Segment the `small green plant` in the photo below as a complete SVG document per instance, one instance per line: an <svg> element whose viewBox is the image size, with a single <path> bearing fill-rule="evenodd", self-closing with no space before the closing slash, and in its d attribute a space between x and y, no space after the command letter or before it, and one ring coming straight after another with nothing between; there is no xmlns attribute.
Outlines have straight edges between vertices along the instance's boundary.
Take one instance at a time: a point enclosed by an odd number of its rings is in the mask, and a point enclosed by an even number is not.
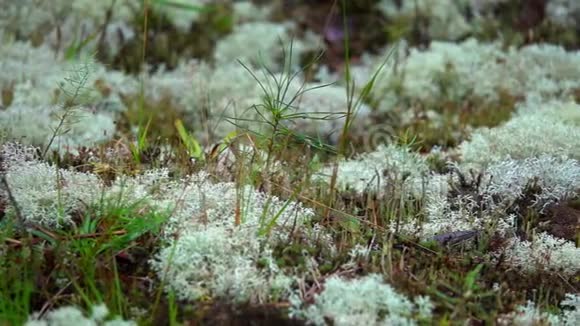
<svg viewBox="0 0 580 326"><path fill-rule="evenodd" d="M202 161L205 159L205 155L203 151L201 146L194 136L187 132L184 126L182 121L179 119L175 121L175 126L178 132L181 141L185 147L190 157L200 161Z"/></svg>
<svg viewBox="0 0 580 326"><path fill-rule="evenodd" d="M439 285L439 289L433 287L430 291L435 297L439 298L446 308L451 311L451 317L455 319L459 317L466 318L471 313L475 313L479 316L486 316L490 313L485 309L485 300L492 298L497 294L494 290L487 290L478 282L481 277L481 273L484 268L484 264L478 264L463 277L452 273L448 275L451 279L451 283L442 280L438 281Z"/></svg>
<svg viewBox="0 0 580 326"><path fill-rule="evenodd" d="M142 164L142 157L144 153L149 147L148 135L153 117L149 117L149 118L145 124L140 124L137 133L137 138L135 143L130 143L129 147L134 160L138 164Z"/></svg>
<svg viewBox="0 0 580 326"><path fill-rule="evenodd" d="M136 298L138 291L122 279L126 273L119 270L119 256L129 260L133 254L142 255L147 249L140 246L149 246L156 238L168 216L168 212L153 210L141 201L130 202L113 198L104 200L96 205L89 205L79 214L77 223L63 229L51 230L32 225L30 230L23 235L19 228L10 227L9 221L16 222L13 218L4 221L0 235L0 251L2 255L0 262L0 324L23 324L32 311L40 309L33 304L39 299L46 300L48 305L62 304L59 297L45 297L51 288L60 288L60 292L68 292L66 302L77 305L81 303L88 308L99 303L105 303L117 314L128 315L128 310L131 305L127 297L128 291L132 291L131 296ZM44 275L42 282L38 282L40 275ZM134 262L138 265L145 262Z"/></svg>
<svg viewBox="0 0 580 326"><path fill-rule="evenodd" d="M35 295L35 278L38 272L41 261L39 253L35 248L31 246L28 239L16 240L17 233L13 222L4 220L0 225L0 324L13 325L19 325L25 322L32 307L32 300Z"/></svg>
<svg viewBox="0 0 580 326"><path fill-rule="evenodd" d="M148 210L141 202L129 203L120 203L105 201L102 205L86 212L82 217L80 224L71 231L65 231L59 234L57 245L62 247L76 263L78 270L69 269L69 278L78 293L83 299L87 305L97 302L110 302L109 306L119 309L118 313L126 313L128 306L123 294L123 289L120 282L117 264L115 258L119 254L127 255L137 247L139 239L149 234L153 236L159 232L160 228L166 217L163 213L153 212L145 214L139 211ZM93 267L101 263L110 272L104 273ZM110 277L110 281L105 280Z"/></svg>

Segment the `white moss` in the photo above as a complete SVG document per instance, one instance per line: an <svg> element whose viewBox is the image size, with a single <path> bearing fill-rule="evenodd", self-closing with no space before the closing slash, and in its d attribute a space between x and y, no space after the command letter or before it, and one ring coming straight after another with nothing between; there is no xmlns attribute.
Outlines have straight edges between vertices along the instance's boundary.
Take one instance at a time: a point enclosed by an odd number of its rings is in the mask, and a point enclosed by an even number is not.
<svg viewBox="0 0 580 326"><path fill-rule="evenodd" d="M284 298L289 295L292 278L281 271L275 262L270 247L279 241L287 240L294 228L301 228L313 216L313 212L294 202L285 202L277 198L266 196L249 187L238 189L231 183L213 183L206 179L207 175L201 174L177 183L166 184L162 191L165 195L156 200L174 204L173 214L164 232L165 236L169 241L151 263L160 278L166 280L168 289L174 290L182 300L195 300L206 296L219 297L240 302L262 302ZM315 238L318 231L313 230L311 235ZM237 218L241 225L236 225Z"/></svg>
<svg viewBox="0 0 580 326"><path fill-rule="evenodd" d="M338 187L343 191L350 190L360 193L367 191L381 193L389 187L396 186L393 182L400 182L405 179L408 184L416 183L416 179L421 180L428 171L428 166L423 157L417 153L412 152L407 148L393 145L383 146L382 145L373 152L361 154L356 158L351 160L340 162L338 166L337 183ZM334 167L331 165L321 170L315 178L319 180L330 182Z"/></svg>
<svg viewBox="0 0 580 326"><path fill-rule="evenodd" d="M573 242L554 237L547 233L541 233L534 236L531 241L522 240L515 238L510 239L504 249L500 252L494 253L496 257L502 256L502 261L506 264L525 274L530 274L540 272L559 273L565 276L575 276L580 270L580 250Z"/></svg>
<svg viewBox="0 0 580 326"><path fill-rule="evenodd" d="M50 150L56 150L62 153L67 152L75 153L78 148L82 146L90 147L111 140L115 134L116 125L113 117L109 114L92 112L86 108L78 107L67 109L63 109L59 107L48 107L20 105L13 105L0 112L0 129L8 140L43 147L47 146L52 136L57 135L50 146ZM57 131L61 121L65 122ZM63 121L62 118L64 114L68 115ZM71 110L68 114L65 110Z"/></svg>
<svg viewBox="0 0 580 326"><path fill-rule="evenodd" d="M471 29L463 14L467 5L467 1L440 0L424 0L406 1L382 0L377 4L377 8L383 12L388 18L395 19L407 18L411 22L418 18L422 18L428 21L428 34L430 38L441 39L456 40L469 33Z"/></svg>
<svg viewBox="0 0 580 326"><path fill-rule="evenodd" d="M561 26L568 28L577 28L580 24L580 2L573 0L552 0L547 2L546 8L547 18L552 22Z"/></svg>
<svg viewBox="0 0 580 326"><path fill-rule="evenodd" d="M111 71L88 56L83 56L78 60L66 60L62 54L56 54L47 46L34 47L28 42L10 42L0 45L0 55L3 59L0 63L0 69L4 72L0 77L0 89L6 94L12 94L12 103L1 103L5 106L12 104L19 104L33 106L47 106L55 104L61 104L63 99L60 86L64 84L69 90L70 88L65 79L84 69L88 73L87 80L82 89L83 99L88 99L87 104L98 106L103 110L121 111L125 108L121 99L122 95L135 94L139 91L139 85L136 79L117 71Z"/></svg>
<svg viewBox="0 0 580 326"><path fill-rule="evenodd" d="M532 301L528 301L525 306L521 305L517 306L514 312L500 316L497 321L499 325L533 326L536 325L562 325L558 316L552 314L541 310Z"/></svg>
<svg viewBox="0 0 580 326"><path fill-rule="evenodd" d="M159 278L166 280L167 290L174 289L180 298L186 300L196 300L205 296L221 297L227 300L261 302L282 299L289 295L293 279L278 267L272 254L272 248L281 241L289 241L295 232L299 232L311 243L326 244L331 247L328 236L318 228L305 225L314 215L313 211L296 202L284 200L258 192L250 186L237 187L235 183L212 183L207 173L192 175L180 180L171 180L167 170L152 170L134 177L119 176L111 186L105 186L96 175L59 169L37 160L29 148L5 145L2 154L7 181L24 220L49 227L58 228L72 223L71 214L108 200L131 203L138 202L152 210L171 214L161 235L167 243L151 263ZM8 212L14 213L14 207L8 205Z"/></svg>
<svg viewBox="0 0 580 326"><path fill-rule="evenodd" d="M303 302L298 298L293 299L293 306L291 310L291 316L305 319L310 323L316 325L327 325L327 318L335 325L412 325L416 324L418 320L430 320L433 306L428 297L417 297L414 303L408 298L398 293L388 284L384 283L381 276L377 274L372 274L356 279L349 280L334 275L325 281L323 291L314 297L314 303L310 305Z"/></svg>
<svg viewBox="0 0 580 326"><path fill-rule="evenodd" d="M537 304L532 301L528 301L525 306L521 305L517 306L514 312L500 316L497 321L499 325L535 326L536 325L570 326L578 325L580 321L580 296L577 294L572 294L568 293L560 303L562 310L560 314L556 314L544 311Z"/></svg>
<svg viewBox="0 0 580 326"><path fill-rule="evenodd" d="M255 67L260 67L264 66L276 71L283 67L284 62L291 62L297 67L300 63L300 58L302 54L308 51L320 51L322 43L318 37L311 33L307 33L304 39L295 39L294 33L295 27L293 23L288 22L283 24L267 22L251 22L235 26L233 33L225 37L217 43L214 55L217 64L223 64L234 63L238 60ZM288 57L284 58L284 51L289 56L288 46L292 41L292 57Z"/></svg>
<svg viewBox="0 0 580 326"><path fill-rule="evenodd" d="M26 153L30 149L24 148L17 148L4 145L2 149L3 167L6 172L6 180L17 203L23 218L30 222L52 227L59 227L71 223L71 214L76 210L83 208L83 205L93 202L99 195L102 189L102 184L96 175L76 172L60 169L35 159ZM15 213L14 208L10 204L9 211Z"/></svg>
<svg viewBox="0 0 580 326"><path fill-rule="evenodd" d="M425 50L414 48L408 49L408 55L401 55L401 48L391 60L391 64L397 69L386 69L375 86L373 94L379 101L379 110L389 110L403 99L412 100L419 100L429 104L444 99L450 99L456 101L474 97L487 102L498 101L502 92L515 98L528 97L536 94L544 98L569 98L580 85L580 52L568 52L561 47L547 44L531 45L519 49L511 48L504 50L499 42L491 43L481 43L472 38L460 43L455 43L435 41ZM389 48L375 58L367 61L364 67L359 69L359 74L373 72L377 69L391 49Z"/></svg>
<svg viewBox="0 0 580 326"><path fill-rule="evenodd" d="M254 21L266 21L271 14L273 7L269 5L258 6L251 1L245 1L235 1L233 4L233 15L235 20L237 24L249 22Z"/></svg>
<svg viewBox="0 0 580 326"><path fill-rule="evenodd" d="M580 162L572 159L562 159L544 155L539 157L534 157L523 160L516 160L510 159L498 162L489 166L485 172L490 177L485 189L486 195L492 198L499 198L494 201L501 201L502 204L497 206L509 207L518 199L522 198L529 187L538 187L542 191L536 195L530 204L540 210L552 203L570 199L580 194Z"/></svg>
<svg viewBox="0 0 580 326"><path fill-rule="evenodd" d="M453 196L448 192L450 188L461 188L461 182L455 173L452 177L441 175L433 175L425 181L423 197L425 201L426 220L413 222L403 226L402 230L421 237L427 239L437 234L465 230L487 230L491 227L499 234L506 235L515 225L515 216L507 213L521 199L528 195L529 189L535 187L539 189L534 195L527 207L541 211L550 204L567 200L580 194L580 166L576 160L559 158L548 156L541 156L520 160L508 159L491 164L486 170L476 171L473 178L469 172L469 167L462 166L458 167L468 183L475 183L477 177L481 175L479 186L464 193Z"/></svg>
<svg viewBox="0 0 580 326"><path fill-rule="evenodd" d="M580 127L578 116L580 109L580 105L570 102L563 102L554 101L545 103L532 103L537 109L528 109L529 105L524 105L516 116L503 125L495 128L482 128L473 133L470 140L462 143L459 148L463 162L483 165L508 158L521 159L543 155L580 159Z"/></svg>
<svg viewBox="0 0 580 326"><path fill-rule="evenodd" d="M65 306L49 311L42 316L35 314L31 315L25 325L26 326L62 326L71 325L104 326L135 326L138 324L133 321L127 321L118 316L109 316L110 314L108 308L103 304L92 306L92 311L91 315L87 316L76 306Z"/></svg>
<svg viewBox="0 0 580 326"><path fill-rule="evenodd" d="M101 26L107 20L108 10L112 8L104 39L110 54L114 55L118 53L122 41L126 42L132 39L135 35L134 31L128 26L131 20L140 10L140 0L115 0L115 7L112 0L95 1L89 0L53 0L49 1L39 0L23 0L2 2L3 9L0 15L0 27L4 32L4 37L8 39L19 38L27 38L39 40L60 51L80 40L88 40L83 50L91 49L87 52L95 50L100 38L92 36L101 32ZM118 37L122 33L122 37Z"/></svg>

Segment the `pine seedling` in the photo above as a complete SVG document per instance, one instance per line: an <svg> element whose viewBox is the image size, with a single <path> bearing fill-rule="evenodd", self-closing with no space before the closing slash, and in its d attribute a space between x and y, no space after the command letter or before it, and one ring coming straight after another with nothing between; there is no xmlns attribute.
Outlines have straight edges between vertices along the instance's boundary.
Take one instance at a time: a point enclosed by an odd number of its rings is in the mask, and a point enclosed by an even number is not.
<svg viewBox="0 0 580 326"><path fill-rule="evenodd" d="M257 119L249 119L233 117L228 118L228 121L264 141L266 145L266 172L270 171L274 152L278 144L285 147L290 140L301 142L320 148L328 148L321 141L295 132L288 127L295 120L326 120L336 118L340 118L342 114L323 112L307 113L298 111L296 104L302 95L308 92L331 85L325 84L307 88L304 81L295 93L291 93L291 86L300 75L320 58L320 55L303 68L294 71L294 66L292 60L293 43L291 42L288 48L288 53L283 51L284 66L281 74L277 74L265 65L262 65L263 78L258 77L245 63L238 61L254 78L263 92L262 102L251 106L248 110L256 114ZM242 127L242 122L249 122L265 128Z"/></svg>

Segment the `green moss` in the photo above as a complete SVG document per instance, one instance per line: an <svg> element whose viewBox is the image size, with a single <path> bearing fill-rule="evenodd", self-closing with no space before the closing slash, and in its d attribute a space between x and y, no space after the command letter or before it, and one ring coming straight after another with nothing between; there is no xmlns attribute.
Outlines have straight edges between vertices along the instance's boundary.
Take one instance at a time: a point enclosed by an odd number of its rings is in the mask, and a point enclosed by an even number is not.
<svg viewBox="0 0 580 326"><path fill-rule="evenodd" d="M132 127L141 125L151 118L151 126L147 136L151 139L180 139L174 124L175 120L180 119L184 119L182 112L173 104L172 99L164 98L157 102L146 100L142 102L138 95L124 100L127 106L127 110L123 112L117 124L117 129L120 133L127 134L132 134Z"/></svg>
<svg viewBox="0 0 580 326"><path fill-rule="evenodd" d="M11 105L14 99L14 88L11 84L10 86L2 88L1 90L0 105L7 107Z"/></svg>
<svg viewBox="0 0 580 326"><path fill-rule="evenodd" d="M383 27L384 31L387 36L389 42L395 42L403 39L411 41L413 43L414 38L414 34L416 34L415 18L408 16L399 16L390 19Z"/></svg>
<svg viewBox="0 0 580 326"><path fill-rule="evenodd" d="M560 26L552 23L545 18L542 21L528 22L526 27L525 17L521 17L523 8L527 5L524 0L516 0L498 4L494 13L498 13L493 18L489 18L485 20L478 26L478 30L474 36L479 39L485 41L496 41L500 35L505 46L520 46L531 43L546 43L559 44L570 49L577 49L580 45L580 34L573 28ZM536 8L530 10L539 10Z"/></svg>
<svg viewBox="0 0 580 326"><path fill-rule="evenodd" d="M542 24L535 28L530 32L530 41L536 43L549 43L558 44L568 49L578 49L580 46L580 33L572 28L568 27L563 27L552 23L548 21L544 21Z"/></svg>
<svg viewBox="0 0 580 326"><path fill-rule="evenodd" d="M144 11L137 15L132 23L136 31L137 37L123 46L119 54L112 59L112 66L117 69L132 73L140 72L143 62L143 50L144 42L143 35L147 35L145 54L145 63L154 66L162 64L171 69L177 65L179 60L190 58L211 59L215 43L218 39L231 32L233 27L232 10L231 5L221 4L215 4L211 9L202 13L200 18L194 23L189 31L183 32L173 26L167 17L152 10ZM147 17L147 31L144 31L145 14Z"/></svg>
<svg viewBox="0 0 580 326"><path fill-rule="evenodd" d="M468 136L473 128L486 127L495 127L510 119L515 109L515 104L520 99L500 90L498 101L489 102L482 98L472 97L459 101L449 100L444 94L437 102L419 103L412 108L415 112L415 118L409 123L396 125L396 133L398 138L405 136L412 135L417 138L417 144L423 150L428 151L434 146L440 146L444 148L455 147ZM442 82L441 86L443 95L448 84L453 82L453 77L447 76L446 82ZM435 121L429 118L427 114L428 108L438 114ZM403 108L399 114L404 114L410 108ZM415 149L420 149L416 145Z"/></svg>

